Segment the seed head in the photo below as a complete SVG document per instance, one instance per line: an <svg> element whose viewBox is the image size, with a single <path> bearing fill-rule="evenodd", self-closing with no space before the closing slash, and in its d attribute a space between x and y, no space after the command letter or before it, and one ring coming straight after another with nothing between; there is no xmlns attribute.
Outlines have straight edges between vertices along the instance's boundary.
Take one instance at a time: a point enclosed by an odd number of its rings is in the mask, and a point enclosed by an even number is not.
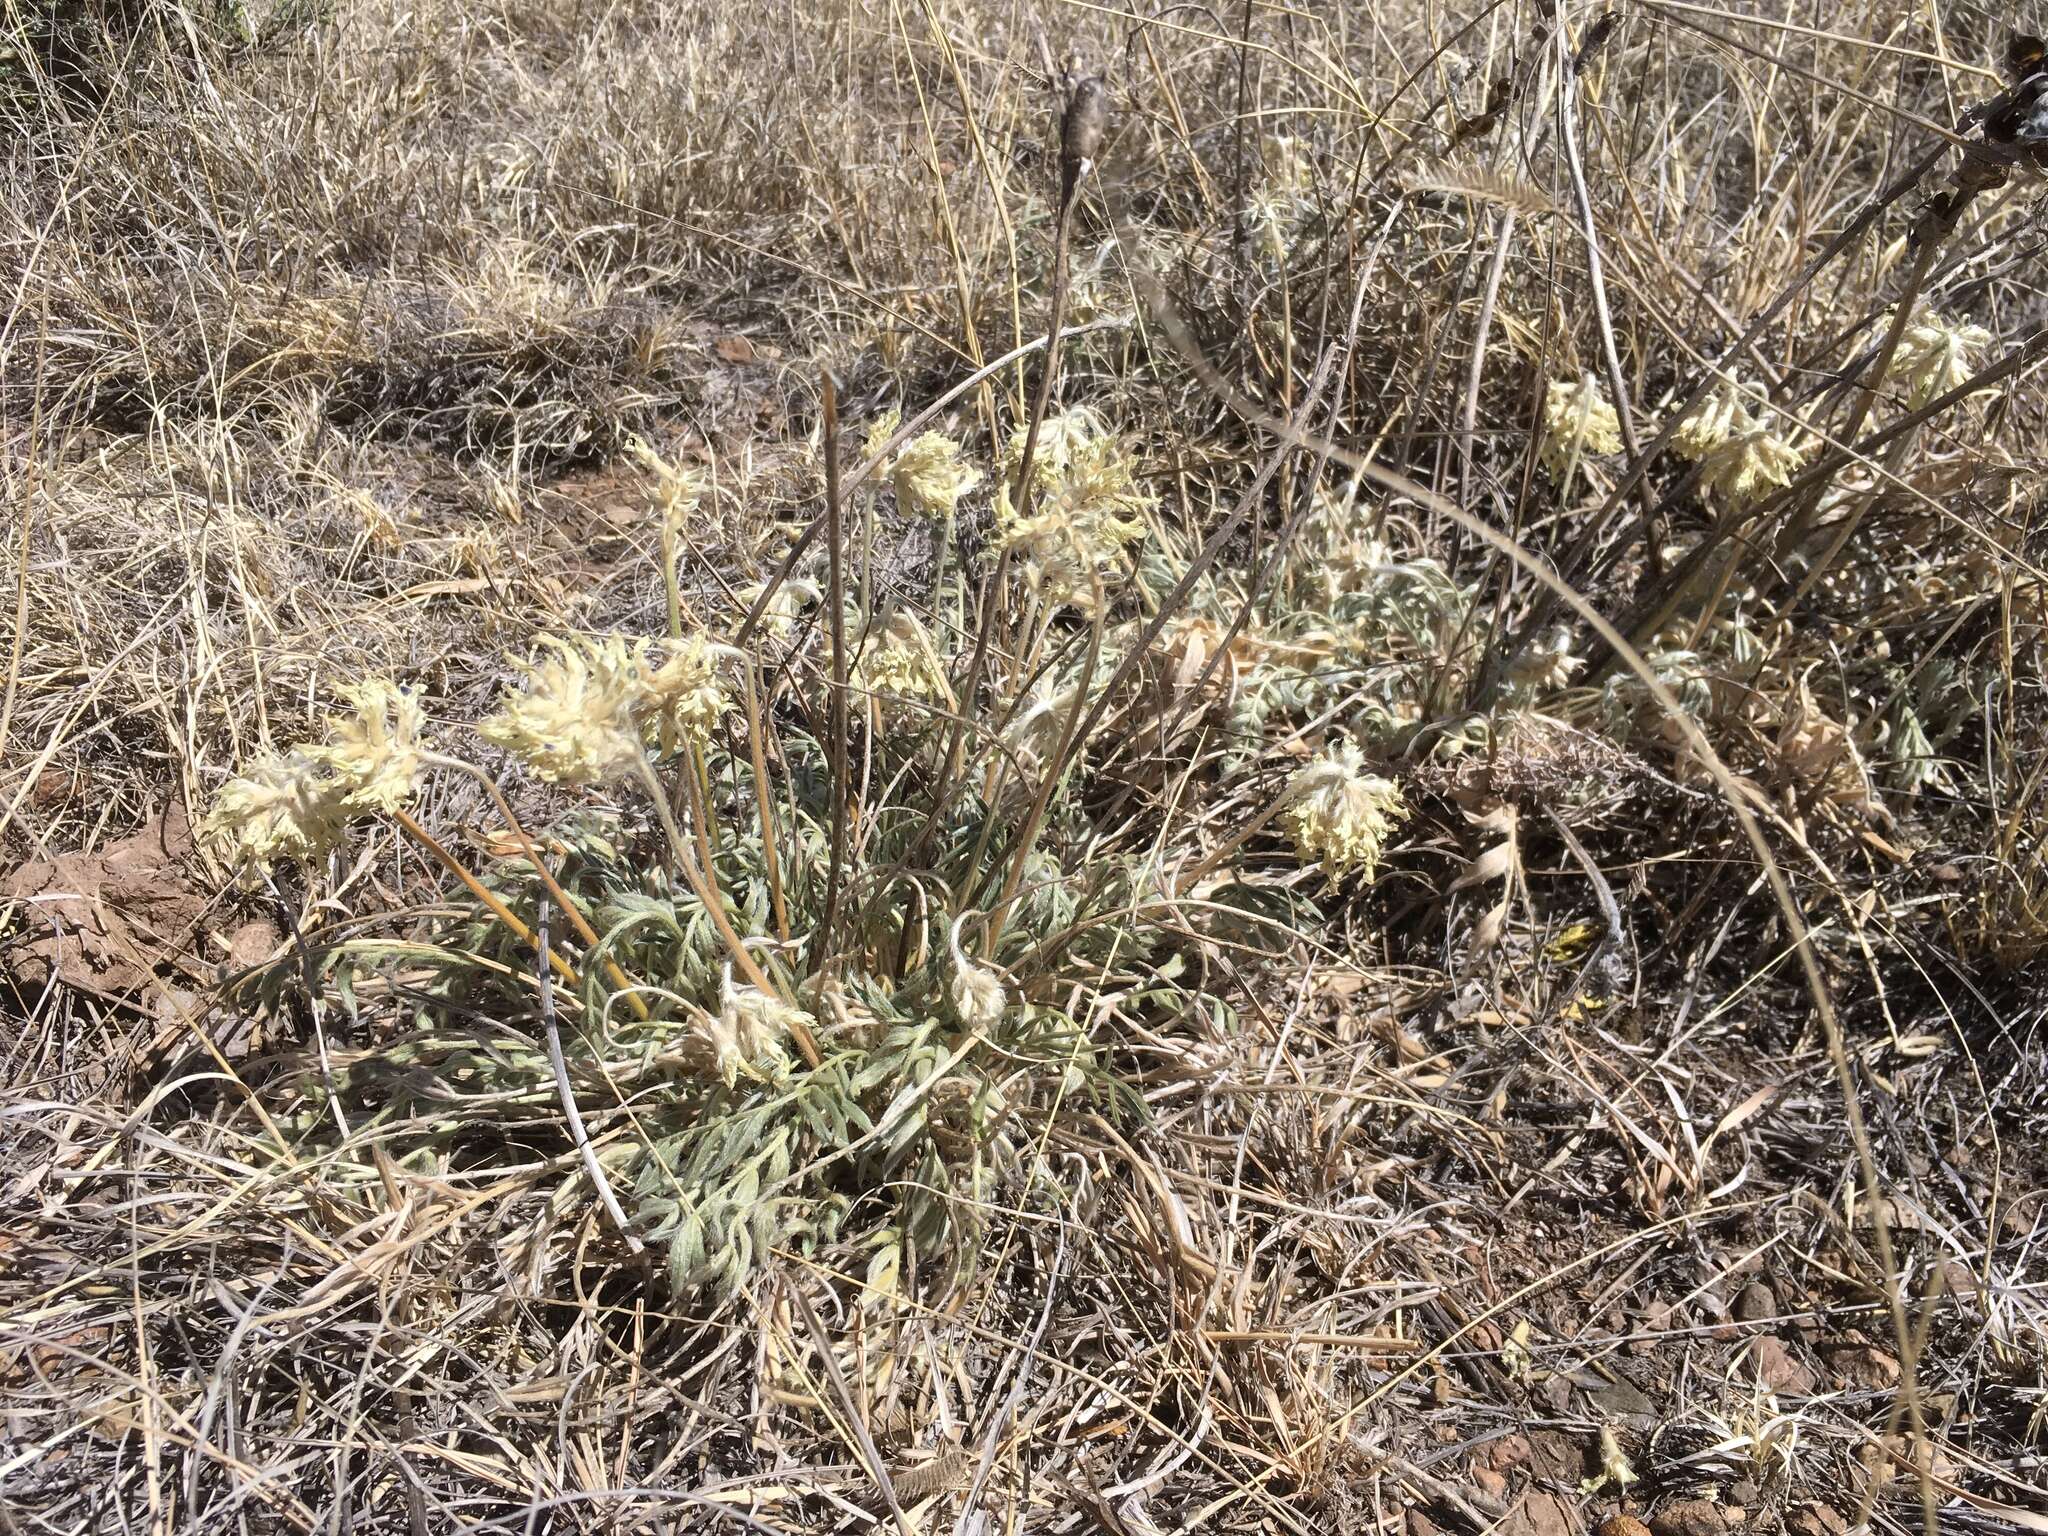
<svg viewBox="0 0 2048 1536"><path fill-rule="evenodd" d="M1081 178L1093 170L1099 159L1107 129L1109 110L1108 92L1099 77L1087 76L1074 83L1062 120L1062 157L1063 201L1071 196Z"/></svg>

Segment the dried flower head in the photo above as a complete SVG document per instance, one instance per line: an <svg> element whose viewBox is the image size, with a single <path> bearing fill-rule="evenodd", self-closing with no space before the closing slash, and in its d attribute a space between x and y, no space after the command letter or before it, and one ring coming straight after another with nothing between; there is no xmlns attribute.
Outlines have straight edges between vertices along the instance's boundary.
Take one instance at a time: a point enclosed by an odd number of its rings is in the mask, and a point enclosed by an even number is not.
<svg viewBox="0 0 2048 1536"><path fill-rule="evenodd" d="M999 977L990 969L957 957L954 972L948 987L948 996L955 1015L963 1026L971 1030L988 1029L999 1023L1008 1005L1007 993Z"/></svg>
<svg viewBox="0 0 2048 1536"><path fill-rule="evenodd" d="M330 720L326 743L305 749L307 757L333 771L335 788L349 809L387 811L395 809L411 797L422 762L420 737L424 722L421 705L413 691L388 679L375 678L338 690L350 707L350 712Z"/></svg>
<svg viewBox="0 0 2048 1536"><path fill-rule="evenodd" d="M1671 441L1675 451L1686 460L1698 461L1733 437L1755 431L1756 423L1749 405L1752 392L1739 378L1732 376L1719 382L1687 412L1680 422Z"/></svg>
<svg viewBox="0 0 2048 1536"><path fill-rule="evenodd" d="M1323 590L1325 602L1333 602L1339 597L1368 590L1395 559L1392 549L1373 532L1369 524L1361 522L1358 526L1335 528L1321 558L1313 568Z"/></svg>
<svg viewBox="0 0 2048 1536"><path fill-rule="evenodd" d="M923 625L908 611L899 609L873 634L859 652L849 680L857 692L877 699L885 719L896 722L928 715L925 705L936 703L950 710L953 701L944 665Z"/></svg>
<svg viewBox="0 0 2048 1536"><path fill-rule="evenodd" d="M1837 806L1868 812L1879 803L1865 760L1850 729L1827 715L1808 684L1800 682L1777 741L1778 758L1789 775L1806 791L1815 792Z"/></svg>
<svg viewBox="0 0 2048 1536"><path fill-rule="evenodd" d="M407 541L406 533L385 503L365 490L345 486L337 489L335 499L337 505L345 508L360 520L364 534L372 544L385 549L401 548Z"/></svg>
<svg viewBox="0 0 2048 1536"><path fill-rule="evenodd" d="M789 1064L787 1045L797 1026L808 1028L814 1021L809 1014L752 985L735 986L729 965L724 978L720 1012L707 1028L721 1079L731 1087L741 1072L770 1077L781 1076Z"/></svg>
<svg viewBox="0 0 2048 1536"><path fill-rule="evenodd" d="M348 816L343 800L344 786L324 772L321 764L301 750L289 754L265 753L219 790L202 828L202 835L233 862L265 865L280 857L313 857L325 851L337 840Z"/></svg>
<svg viewBox="0 0 2048 1536"><path fill-rule="evenodd" d="M1945 321L1930 310L1911 321L1903 330L1887 376L1907 383L1909 405L1916 409L1966 382L1975 370L1976 354L1993 340L1991 332L1980 326L1962 321Z"/></svg>
<svg viewBox="0 0 2048 1536"><path fill-rule="evenodd" d="M1701 457L1703 485L1719 494L1732 508L1738 508L1790 483L1792 476L1804 462L1804 452L1769 427L1758 426L1724 441Z"/></svg>
<svg viewBox="0 0 2048 1536"><path fill-rule="evenodd" d="M732 704L717 671L721 648L700 634L677 641L662 642L667 654L660 664L647 671L642 657L644 682L639 710L653 722L693 739L703 740Z"/></svg>
<svg viewBox="0 0 2048 1536"><path fill-rule="evenodd" d="M899 507L906 512L933 519L952 515L961 497L981 481L982 475L962 461L960 443L937 432L925 432L911 441L897 455L891 470Z"/></svg>
<svg viewBox="0 0 2048 1536"><path fill-rule="evenodd" d="M1298 855L1304 862L1317 861L1334 878L1359 869L1370 882L1388 838L1407 813L1401 792L1394 782L1365 772L1362 755L1354 745L1344 742L1297 771L1289 782L1287 818Z"/></svg>
<svg viewBox="0 0 2048 1536"><path fill-rule="evenodd" d="M519 665L527 679L525 688L507 695L499 711L478 726L480 735L515 755L545 781L586 785L620 778L633 770L641 760L642 746L637 713L645 698L644 669L636 652L617 638L579 645L554 637L544 637L550 653L537 662Z"/></svg>
<svg viewBox="0 0 2048 1536"><path fill-rule="evenodd" d="M671 529L679 529L701 501L705 491L704 479L697 472L670 462L643 440L635 438L628 444L629 452L650 478L666 525Z"/></svg>
<svg viewBox="0 0 2048 1536"><path fill-rule="evenodd" d="M1554 381L1548 385L1545 398L1541 451L1545 464L1560 478L1585 457L1615 453L1621 446L1618 415L1589 373L1576 382Z"/></svg>

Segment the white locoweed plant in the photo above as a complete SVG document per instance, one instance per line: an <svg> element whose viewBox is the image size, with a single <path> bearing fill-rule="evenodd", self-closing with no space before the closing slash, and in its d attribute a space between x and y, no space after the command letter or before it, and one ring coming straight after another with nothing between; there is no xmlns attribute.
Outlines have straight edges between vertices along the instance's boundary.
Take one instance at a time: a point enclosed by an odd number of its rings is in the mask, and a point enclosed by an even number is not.
<svg viewBox="0 0 2048 1536"><path fill-rule="evenodd" d="M1215 911L1266 910L1249 934L1279 960L1311 871L1328 899L1366 890L1402 835L1409 807L1382 765L1403 728L1473 676L1472 599L1401 523L1367 522L1328 498L1279 580L1232 635L1242 592L1209 575L1162 614L1186 560L1161 533L1136 444L1081 407L1044 422L1027 484L1018 430L984 485L959 442L933 430L888 453L893 419L869 434L878 468L864 512L987 530L919 594L868 586L866 559L836 593L829 570L805 567L779 587L745 586L724 634L687 616L666 540L669 637L546 634L508 664L513 680L465 753L445 744L411 691L384 679L354 685L323 740L259 759L220 791L206 829L213 846L243 867L319 861L361 820L390 820L458 878L471 905L456 927L317 945L311 973L359 1039L325 1070L276 1076L276 1118L310 1136L331 1125L376 1125L382 1146L429 1169L488 1162L507 1141L569 1135L556 1100L572 1097L588 1137L547 1165L553 1192L520 1251L540 1255L562 1221L625 1222L619 1240L659 1250L676 1290L735 1291L775 1252L820 1255L870 1276L872 1299L970 1272L990 1207L1028 1205L1047 1191L1040 1149L1061 1114L1139 1115L1137 1088L1121 1076L1127 1035L1228 1027L1233 1005L1187 980L1203 941L1176 906L1189 842L1276 865L1270 900L1240 881ZM1225 721L1232 740L1202 771L1227 800L1243 784L1270 806L1247 827L1207 826L1199 792L1185 811L1101 809L1100 785L1148 786L1164 740L1196 720ZM442 773L480 783L505 824L470 866L411 815L424 786ZM665 529L679 529L704 489L648 451L641 455ZM563 1060L542 1049L534 965L544 905ZM1327 744L1275 792L1261 742L1302 731ZM250 994L277 1008L309 972L295 961L257 975ZM539 836L527 833L510 804L550 796L558 807ZM1569 677L1570 660L1553 652L1543 677ZM505 774L532 781L529 794L501 794ZM760 624L743 636L737 616L759 603Z"/></svg>
<svg viewBox="0 0 2048 1536"><path fill-rule="evenodd" d="M911 438L876 478L903 517L993 525L920 603L855 587L840 594L848 656L831 655L830 585L808 569L767 599L749 640L677 617L669 637L545 634L507 664L512 681L464 749L395 681L354 684L322 740L255 760L219 791L205 828L210 845L238 867L317 866L362 824L394 823L462 882L470 912L453 926L311 943L313 967L283 963L248 980L243 995L276 1009L312 974L349 1041L331 1065L274 1078L272 1113L304 1136L371 1124L385 1150L422 1168L484 1167L508 1144L552 1139L551 1195L520 1251L543 1255L546 1232L574 1219L609 1224L595 1181L608 1185L635 1241L656 1249L676 1290L737 1290L774 1253L825 1254L890 1288L960 1279L975 1266L989 1207L1036 1200L1048 1118L1077 1112L1129 1119L1140 1102L1116 1071L1125 1029L1230 1017L1220 999L1192 1008L1154 820L1091 821L1085 767L1120 749L1149 693L1119 670L1149 609L1133 574L1153 543L1153 503L1133 445L1084 409L1048 421L1028 486L1013 442L988 492L960 444L936 431ZM437 774L481 783L506 827L465 857L413 815ZM545 919L564 1057L555 1068L536 1020L535 949ZM680 527L703 490L646 452L664 528ZM1015 603L975 678L975 627L937 617ZM588 1135L587 1160L567 1152L557 1094L572 1094ZM850 704L846 742L834 738L833 677L843 669ZM1080 718L1122 676L1116 707L1085 732ZM512 809L538 800L559 807L531 834Z"/></svg>

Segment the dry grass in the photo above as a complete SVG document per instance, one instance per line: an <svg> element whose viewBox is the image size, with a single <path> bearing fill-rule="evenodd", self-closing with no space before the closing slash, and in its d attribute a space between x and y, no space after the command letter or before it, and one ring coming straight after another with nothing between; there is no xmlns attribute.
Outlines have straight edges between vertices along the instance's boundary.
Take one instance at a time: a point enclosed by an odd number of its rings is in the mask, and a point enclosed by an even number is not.
<svg viewBox="0 0 2048 1536"><path fill-rule="evenodd" d="M2048 1081L2041 491L2048 463L2041 125L2005 83L2010 17L1988 6L1574 8L1362 9L883 6L198 7L42 2L0 10L0 503L13 574L0 734L0 1210L0 1532L230 1530L1569 1531L1639 1512L1668 1532L2037 1529L2048 1394ZM328 742L348 687L387 677L424 710L393 804L359 804L314 858L239 858L221 791L269 753ZM679 637L726 644L687 721L618 664L641 715L476 734L546 641ZM1060 239L1057 57L1106 77L1112 133ZM1071 274L1050 417L1032 431L1060 274ZM868 434L946 401L900 466ZM547 782L579 743L618 758L593 784Z"/></svg>

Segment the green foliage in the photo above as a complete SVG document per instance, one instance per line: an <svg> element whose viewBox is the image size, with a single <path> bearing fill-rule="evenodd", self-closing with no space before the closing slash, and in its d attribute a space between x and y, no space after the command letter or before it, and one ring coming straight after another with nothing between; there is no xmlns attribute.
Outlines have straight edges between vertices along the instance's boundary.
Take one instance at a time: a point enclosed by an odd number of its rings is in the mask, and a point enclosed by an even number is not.
<svg viewBox="0 0 2048 1536"><path fill-rule="evenodd" d="M1102 1066L1102 1043L1064 1010L1070 1000L1146 975L1145 1007L1174 1012L1183 999L1150 965L1158 943L1136 912L1146 889L1131 858L1099 858L1077 871L1046 847L1030 851L998 953L1000 1015L969 1025L948 988L963 965L946 890L971 912L994 905L1017 848L976 793L944 796L935 822L930 801L888 800L866 808L864 858L843 885L847 923L834 966L814 973L808 944L774 939L774 897L747 752L711 748L702 760L718 845L712 868L730 925L757 947L779 990L809 1013L822 1060L808 1067L785 1040L736 1049L735 1014L745 1003L717 922L665 860L649 856L641 818L585 812L551 829L556 880L598 931L575 990L557 996L568 1075L637 1235L662 1249L675 1288L725 1293L743 1284L772 1249L811 1255L849 1238L893 1254L885 1270L955 1280L972 1271L987 1202L1022 1198L1037 1170L1032 1148L1051 1115L1086 1108L1124 1119L1136 1108ZM481 907L431 944L348 943L324 953L320 983L348 1018L371 991L403 999L411 1022L371 1049L341 1057L335 1085L342 1117L406 1158L486 1165L510 1142L541 1144L573 1187L586 1177L563 1151L528 947ZM778 808L781 877L793 933L814 933L826 909L830 778L819 741L795 728L778 738L789 769ZM536 923L545 888L530 864L513 857L492 866L487 885L524 923ZM904 732L872 743L897 783L935 766L941 743ZM298 1130L319 1139L336 1126L318 1071L296 1076ZM258 978L248 995L275 1007L298 973L286 965ZM652 1016L641 1020L605 976L606 959L630 976ZM697 771L687 753L665 765L669 778ZM550 931L559 948L567 930L557 910ZM902 875L922 849L925 869Z"/></svg>

